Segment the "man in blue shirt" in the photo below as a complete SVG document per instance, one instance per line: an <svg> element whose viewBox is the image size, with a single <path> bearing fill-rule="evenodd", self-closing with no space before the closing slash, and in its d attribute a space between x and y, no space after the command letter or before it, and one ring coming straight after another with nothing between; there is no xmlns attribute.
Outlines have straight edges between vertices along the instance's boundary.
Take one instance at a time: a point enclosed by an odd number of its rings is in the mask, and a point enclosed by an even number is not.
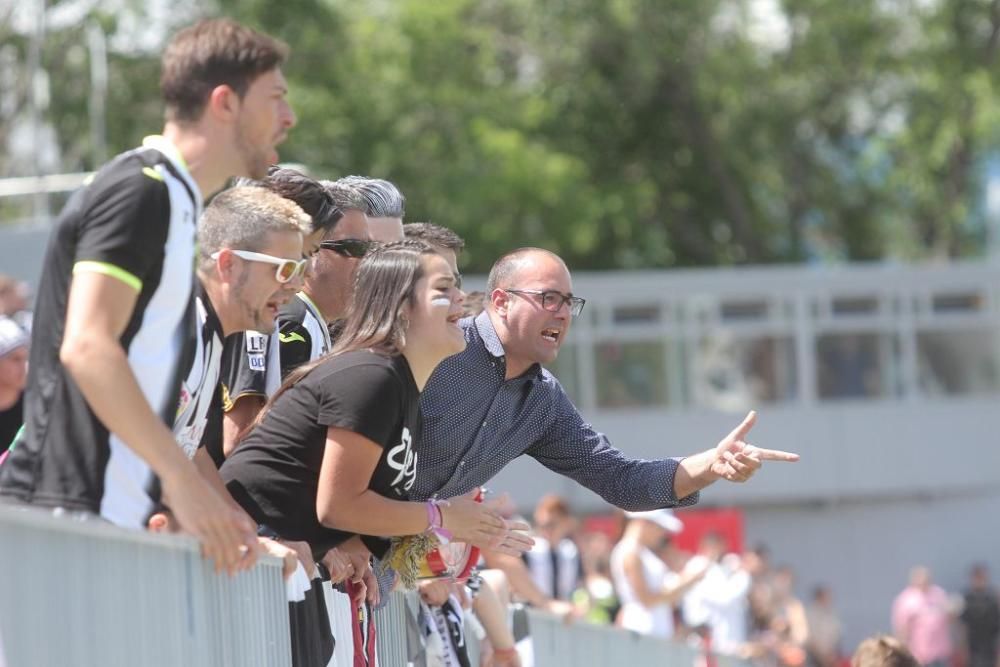
<svg viewBox="0 0 1000 667"><path fill-rule="evenodd" d="M628 458L585 421L557 381L542 365L553 362L575 316L581 312L585 301L573 295L569 269L556 254L537 248L520 248L498 259L488 278L485 311L476 318L462 321L467 343L465 351L440 363L420 396L424 420L422 446L418 454L418 474L411 498L453 497L486 483L514 458L526 453L553 471L568 476L624 510L637 511L696 504L699 490L719 479L737 482L747 481L765 460L796 461L797 454L758 448L744 441L757 416L753 412L714 448L688 457L648 461Z"/></svg>

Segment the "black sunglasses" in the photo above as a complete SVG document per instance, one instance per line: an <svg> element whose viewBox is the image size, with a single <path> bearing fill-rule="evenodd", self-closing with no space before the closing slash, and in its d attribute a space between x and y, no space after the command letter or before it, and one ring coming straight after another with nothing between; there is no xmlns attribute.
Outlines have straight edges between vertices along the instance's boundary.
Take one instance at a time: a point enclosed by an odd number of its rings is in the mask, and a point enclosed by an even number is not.
<svg viewBox="0 0 1000 667"><path fill-rule="evenodd" d="M339 240L332 240L322 241L319 246L320 248L333 251L345 257L354 258L362 258L373 248L374 243L370 241L358 239L341 239Z"/></svg>

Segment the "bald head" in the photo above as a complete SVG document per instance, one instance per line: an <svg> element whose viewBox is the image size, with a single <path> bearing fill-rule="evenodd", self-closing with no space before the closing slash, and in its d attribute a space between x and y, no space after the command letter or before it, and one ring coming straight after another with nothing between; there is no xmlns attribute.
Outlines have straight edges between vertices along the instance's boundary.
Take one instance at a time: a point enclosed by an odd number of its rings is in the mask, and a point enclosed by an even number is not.
<svg viewBox="0 0 1000 667"><path fill-rule="evenodd" d="M544 249L531 247L527 247L518 249L506 254L497 260L490 271L487 284L487 294L498 288L515 287L525 272L535 268L540 264L558 263L567 274L569 273L564 261L556 254Z"/></svg>
<svg viewBox="0 0 1000 667"><path fill-rule="evenodd" d="M488 277L487 311L505 351L507 378L517 377L536 364L549 364L555 360L558 350L570 328L573 316L579 313L584 301L573 295L571 276L563 260L553 253L539 248L521 248L500 258L495 264Z"/></svg>

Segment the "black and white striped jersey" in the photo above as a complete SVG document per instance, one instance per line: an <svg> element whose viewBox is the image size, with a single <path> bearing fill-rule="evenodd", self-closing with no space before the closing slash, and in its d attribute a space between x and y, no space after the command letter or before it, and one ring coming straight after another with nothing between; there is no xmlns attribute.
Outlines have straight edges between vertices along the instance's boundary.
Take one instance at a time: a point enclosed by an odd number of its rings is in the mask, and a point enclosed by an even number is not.
<svg viewBox="0 0 1000 667"><path fill-rule="evenodd" d="M175 437L189 458L193 458L199 446L203 445L206 437L219 437L221 430L222 413L217 404L213 406L220 377L224 338L221 323L207 294L199 283L197 287L196 309L197 323L195 330L194 353L181 385L176 417L173 428Z"/></svg>
<svg viewBox="0 0 1000 667"><path fill-rule="evenodd" d="M168 427L174 426L182 369L194 321L193 295L196 222L201 210L202 197L177 149L162 137L148 137L141 147L118 156L102 168L90 183L74 193L59 217L46 251L36 305L25 406L25 428L0 473L0 495L32 504L98 513L121 525L141 528L159 496L159 483L149 466L99 420L59 360L72 275L82 272L98 272L120 280L137 291L137 301L120 341L145 399Z"/></svg>

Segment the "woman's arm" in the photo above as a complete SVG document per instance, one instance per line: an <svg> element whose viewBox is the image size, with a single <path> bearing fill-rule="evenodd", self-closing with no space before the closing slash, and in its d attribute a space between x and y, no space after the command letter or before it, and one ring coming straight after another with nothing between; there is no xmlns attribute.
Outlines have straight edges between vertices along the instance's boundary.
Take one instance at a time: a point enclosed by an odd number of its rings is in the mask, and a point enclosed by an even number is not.
<svg viewBox="0 0 1000 667"><path fill-rule="evenodd" d="M336 427L329 427L321 469L316 501L317 518L324 526L354 533L386 537L418 534L427 530L429 524L426 503L393 500L380 495L368 488L383 449L375 442L357 433ZM488 545L506 535L506 525L496 511L483 504L474 502L470 496L451 499L441 509L444 527L453 533L455 539L480 545Z"/></svg>

